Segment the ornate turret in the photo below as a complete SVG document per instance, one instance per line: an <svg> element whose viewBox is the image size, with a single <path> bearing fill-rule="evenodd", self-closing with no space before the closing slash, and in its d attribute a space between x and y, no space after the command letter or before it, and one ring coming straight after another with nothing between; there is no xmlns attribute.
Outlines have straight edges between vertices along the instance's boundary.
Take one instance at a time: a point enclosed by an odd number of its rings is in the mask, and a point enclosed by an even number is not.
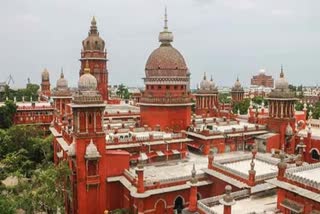
<svg viewBox="0 0 320 214"><path fill-rule="evenodd" d="M234 85L231 90L231 95L233 104L234 103L241 102L244 98L244 90L240 82L238 76Z"/></svg>
<svg viewBox="0 0 320 214"><path fill-rule="evenodd" d="M51 95L50 86L50 82L49 73L47 69L45 68L43 72L41 74L41 90L39 96L40 94L41 100L49 100L49 98ZM29 82L28 84L30 84Z"/></svg>
<svg viewBox="0 0 320 214"><path fill-rule="evenodd" d="M289 85L285 77L284 71L282 65L281 67L280 76L278 80L276 80L275 87L269 95L267 99L269 102L269 112L268 127L272 131L280 133L280 144L278 145L278 149L282 149L286 152L294 152L294 149L290 143L291 137L294 130L291 130L295 123L294 108L295 103L297 100L295 97L295 93L289 89ZM291 136L289 137L289 131Z"/></svg>
<svg viewBox="0 0 320 214"><path fill-rule="evenodd" d="M96 88L102 96L102 100L108 100L108 82L107 59L107 55L105 47L105 42L99 35L97 27L97 23L95 17L93 17L91 23L90 29L87 37L82 43L81 62L80 77L85 73L85 69L89 70L90 74L92 74L95 78L97 83Z"/></svg>

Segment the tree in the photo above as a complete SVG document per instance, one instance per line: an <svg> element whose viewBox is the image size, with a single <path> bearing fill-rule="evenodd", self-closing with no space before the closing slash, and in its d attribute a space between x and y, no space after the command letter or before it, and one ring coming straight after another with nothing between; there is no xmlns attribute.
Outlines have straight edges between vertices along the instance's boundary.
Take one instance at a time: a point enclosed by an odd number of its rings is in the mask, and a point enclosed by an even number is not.
<svg viewBox="0 0 320 214"><path fill-rule="evenodd" d="M250 101L249 99L245 99L240 102L234 104L233 107L233 113L238 113L238 109L240 112L240 114L246 114L248 113L248 109L250 105Z"/></svg>
<svg viewBox="0 0 320 214"><path fill-rule="evenodd" d="M17 108L16 104L12 101L11 100L7 100L5 103L5 105L0 107L0 128L9 128L13 123L13 118L16 112Z"/></svg>
<svg viewBox="0 0 320 214"><path fill-rule="evenodd" d="M120 84L118 87L117 91L116 92L117 95L122 99L129 99L131 95L128 89L124 84Z"/></svg>
<svg viewBox="0 0 320 214"><path fill-rule="evenodd" d="M219 102L222 103L231 103L231 101L230 94L228 93L219 93L218 98L219 98Z"/></svg>

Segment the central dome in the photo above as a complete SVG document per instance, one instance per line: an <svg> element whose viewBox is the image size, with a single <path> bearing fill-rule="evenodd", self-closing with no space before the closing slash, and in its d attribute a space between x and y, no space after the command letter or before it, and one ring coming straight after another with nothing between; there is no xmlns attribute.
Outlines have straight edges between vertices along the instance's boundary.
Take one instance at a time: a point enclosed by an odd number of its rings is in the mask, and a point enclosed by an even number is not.
<svg viewBox="0 0 320 214"><path fill-rule="evenodd" d="M178 50L171 46L171 42L173 41L173 37L172 32L168 31L167 22L167 13L165 13L165 22L164 29L159 35L159 42L161 42L160 47L154 50L149 57L146 63L145 70L147 79L149 77L182 76L187 76L187 66L183 56Z"/></svg>
<svg viewBox="0 0 320 214"><path fill-rule="evenodd" d="M185 76L187 72L187 67L184 59L181 53L170 45L171 46L161 46L153 51L149 57L147 61L145 69L146 69L146 75L147 77L152 76L162 76L160 75L167 76Z"/></svg>

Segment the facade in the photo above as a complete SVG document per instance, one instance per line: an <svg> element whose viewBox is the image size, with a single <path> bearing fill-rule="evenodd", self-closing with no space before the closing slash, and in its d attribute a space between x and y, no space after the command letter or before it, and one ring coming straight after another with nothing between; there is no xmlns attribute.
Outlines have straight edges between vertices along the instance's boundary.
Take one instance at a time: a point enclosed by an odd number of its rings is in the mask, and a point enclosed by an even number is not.
<svg viewBox="0 0 320 214"><path fill-rule="evenodd" d="M97 80L98 84L97 83L97 88L101 95L104 101L108 101L108 81L107 58L107 53L105 47L105 42L99 35L96 22L95 17L93 17L91 23L90 29L87 37L82 43L82 48L80 61L81 63L81 68L79 74L80 76L84 74L84 70L87 62L89 63L90 71L92 75L94 75Z"/></svg>
<svg viewBox="0 0 320 214"><path fill-rule="evenodd" d="M167 21L167 14L165 14L165 21L164 30L159 35L160 47L154 50L149 57L146 64L145 71L146 77L144 78L145 86L145 90L140 98L141 120L141 125L147 125L150 127L160 126L160 130L170 130L179 131L188 127L190 123L191 109L190 84L190 75L185 60L179 51L172 46L173 34L168 30Z"/></svg>
<svg viewBox="0 0 320 214"><path fill-rule="evenodd" d="M251 80L251 85L267 87L268 88L273 88L274 86L274 78L273 80L272 76L266 75L264 70L260 70L262 71L257 75L254 75Z"/></svg>

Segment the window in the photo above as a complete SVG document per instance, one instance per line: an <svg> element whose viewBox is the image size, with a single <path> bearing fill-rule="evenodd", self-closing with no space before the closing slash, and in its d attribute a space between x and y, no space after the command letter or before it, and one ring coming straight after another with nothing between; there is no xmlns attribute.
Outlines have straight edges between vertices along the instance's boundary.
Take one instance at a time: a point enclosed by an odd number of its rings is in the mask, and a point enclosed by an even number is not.
<svg viewBox="0 0 320 214"><path fill-rule="evenodd" d="M166 88L167 90L171 88L170 87L169 85L166 85Z"/></svg>
<svg viewBox="0 0 320 214"><path fill-rule="evenodd" d="M158 89L161 89L161 85L160 86L159 84Z"/></svg>
<svg viewBox="0 0 320 214"><path fill-rule="evenodd" d="M89 124L91 125L92 123L92 116L93 115L89 114L88 119Z"/></svg>
<svg viewBox="0 0 320 214"><path fill-rule="evenodd" d="M174 89L177 90L177 86L175 84Z"/></svg>
<svg viewBox="0 0 320 214"><path fill-rule="evenodd" d="M313 149L311 153L312 159L316 160L320 160L320 156L317 150L315 149Z"/></svg>

